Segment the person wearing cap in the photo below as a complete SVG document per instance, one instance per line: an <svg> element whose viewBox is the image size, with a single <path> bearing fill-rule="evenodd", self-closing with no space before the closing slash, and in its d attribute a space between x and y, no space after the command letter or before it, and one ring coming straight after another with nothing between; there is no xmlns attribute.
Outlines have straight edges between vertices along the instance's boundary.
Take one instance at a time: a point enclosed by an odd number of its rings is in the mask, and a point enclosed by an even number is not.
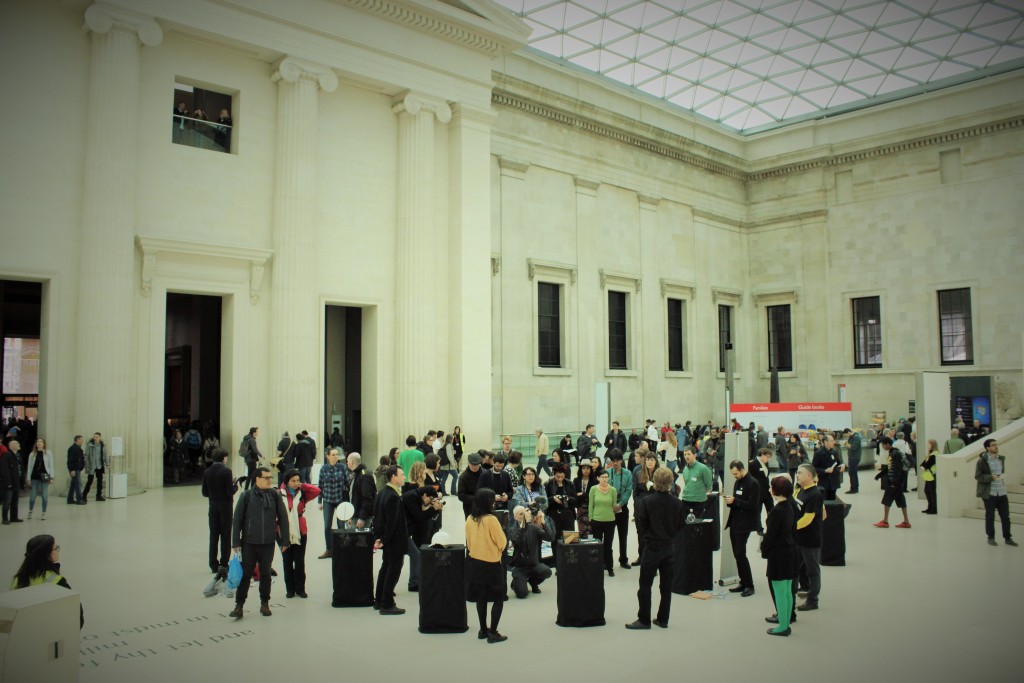
<svg viewBox="0 0 1024 683"><path fill-rule="evenodd" d="M513 546L513 554L510 564L512 568L512 588L517 598L524 599L528 596L527 585L535 595L541 593L539 585L552 576L551 568L541 562L541 546L544 541L553 543L555 539L555 530L553 522L539 509L534 516L528 508L520 505L513 509L513 522L509 530L509 538Z"/></svg>
<svg viewBox="0 0 1024 683"><path fill-rule="evenodd" d="M329 447L327 454L327 461L319 470L318 485L321 493L317 505L324 515L325 550L317 559L326 559L332 557L332 534L335 523L335 515L338 505L348 500L349 478L350 471L346 463L340 462L340 455L338 447Z"/></svg>
<svg viewBox="0 0 1024 683"><path fill-rule="evenodd" d="M480 479L482 475L482 463L483 459L479 451L476 453L471 453L468 457L468 467L460 474L458 482L458 498L463 504L465 518L468 519L472 512L473 500L480 483Z"/></svg>

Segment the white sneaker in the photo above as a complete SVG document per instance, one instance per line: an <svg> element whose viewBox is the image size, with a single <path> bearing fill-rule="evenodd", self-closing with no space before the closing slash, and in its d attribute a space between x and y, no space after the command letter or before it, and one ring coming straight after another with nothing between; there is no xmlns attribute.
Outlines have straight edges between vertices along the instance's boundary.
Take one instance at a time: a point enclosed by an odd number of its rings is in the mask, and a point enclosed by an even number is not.
<svg viewBox="0 0 1024 683"><path fill-rule="evenodd" d="M32 519L33 512L31 511L29 511L27 517L27 519Z"/></svg>
<svg viewBox="0 0 1024 683"><path fill-rule="evenodd" d="M41 516L42 521L43 520L46 520L46 514L44 511Z"/></svg>

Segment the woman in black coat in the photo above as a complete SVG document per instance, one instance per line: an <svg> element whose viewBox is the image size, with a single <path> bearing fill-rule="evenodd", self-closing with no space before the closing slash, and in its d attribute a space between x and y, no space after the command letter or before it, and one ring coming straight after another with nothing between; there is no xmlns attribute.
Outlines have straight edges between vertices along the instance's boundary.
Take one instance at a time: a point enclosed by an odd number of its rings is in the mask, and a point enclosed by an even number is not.
<svg viewBox="0 0 1024 683"><path fill-rule="evenodd" d="M776 504L768 514L765 533L761 543L761 554L767 561L767 575L772 595L776 605L776 614L774 618L769 617L768 621L779 624L774 628L767 631L768 635L789 636L791 632L790 624L794 606L793 583L798 571L797 551L794 538L795 518L795 505L792 500L793 485L787 478L779 476L771 481L771 491Z"/></svg>

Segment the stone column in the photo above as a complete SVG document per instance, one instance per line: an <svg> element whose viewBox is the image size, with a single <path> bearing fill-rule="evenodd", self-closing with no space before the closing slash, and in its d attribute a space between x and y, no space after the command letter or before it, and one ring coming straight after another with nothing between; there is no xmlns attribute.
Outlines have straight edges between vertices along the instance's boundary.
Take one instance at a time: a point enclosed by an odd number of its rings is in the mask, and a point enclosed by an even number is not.
<svg viewBox="0 0 1024 683"><path fill-rule="evenodd" d="M278 85L278 103L275 157L272 239L274 253L272 265L269 384L269 425L262 425L261 450L271 453L281 431L303 429L319 432L322 419L318 412L319 396L323 393L319 383L319 307L316 293L311 286L316 232L315 218L317 150L318 93L321 89L331 93L337 86L337 77L330 68L287 57L279 62L272 78Z"/></svg>
<svg viewBox="0 0 1024 683"><path fill-rule="evenodd" d="M85 28L91 31L91 48L81 231L77 246L80 255L77 288L79 301L74 369L65 369L74 373L74 421L76 430L84 434L101 431L109 447L112 436L125 438L125 466L135 475L146 470L145 458L163 456L144 453L143 441L133 428L136 409L136 385L135 258L137 149L141 45L156 46L162 41L162 30L154 20L100 5L92 5L84 12Z"/></svg>
<svg viewBox="0 0 1024 683"><path fill-rule="evenodd" d="M449 304L450 318L448 339L451 363L447 384L450 388L450 423L443 424L446 430L459 423L467 437L468 451L493 444L492 349L489 339L492 330L491 195L490 125L497 116L491 110L455 103L449 138L449 157L451 186L449 251L453 258L449 260Z"/></svg>
<svg viewBox="0 0 1024 683"><path fill-rule="evenodd" d="M395 412L394 423L397 436L401 439L411 433L419 437L429 428L448 423L447 389L441 383L447 376L448 358L431 332L436 328L439 292L447 293L447 283L437 282L435 264L440 233L435 216L435 119L445 124L451 120L451 110L446 101L407 91L395 100L393 110L398 116L398 147L397 230L396 239Z"/></svg>

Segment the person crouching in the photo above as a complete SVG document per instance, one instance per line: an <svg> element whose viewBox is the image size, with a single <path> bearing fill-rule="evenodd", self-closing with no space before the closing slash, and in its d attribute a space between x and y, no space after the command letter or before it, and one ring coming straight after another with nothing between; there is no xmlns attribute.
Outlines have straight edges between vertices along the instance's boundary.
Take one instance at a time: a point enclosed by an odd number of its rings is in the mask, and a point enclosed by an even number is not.
<svg viewBox="0 0 1024 683"><path fill-rule="evenodd" d="M512 570L512 588L517 598L524 599L528 596L527 585L535 595L541 593L539 585L552 575L551 568L541 562L541 546L543 541L554 543L554 523L547 519L542 509L533 510L519 505L513 510L514 521L509 530L509 536L513 545Z"/></svg>

